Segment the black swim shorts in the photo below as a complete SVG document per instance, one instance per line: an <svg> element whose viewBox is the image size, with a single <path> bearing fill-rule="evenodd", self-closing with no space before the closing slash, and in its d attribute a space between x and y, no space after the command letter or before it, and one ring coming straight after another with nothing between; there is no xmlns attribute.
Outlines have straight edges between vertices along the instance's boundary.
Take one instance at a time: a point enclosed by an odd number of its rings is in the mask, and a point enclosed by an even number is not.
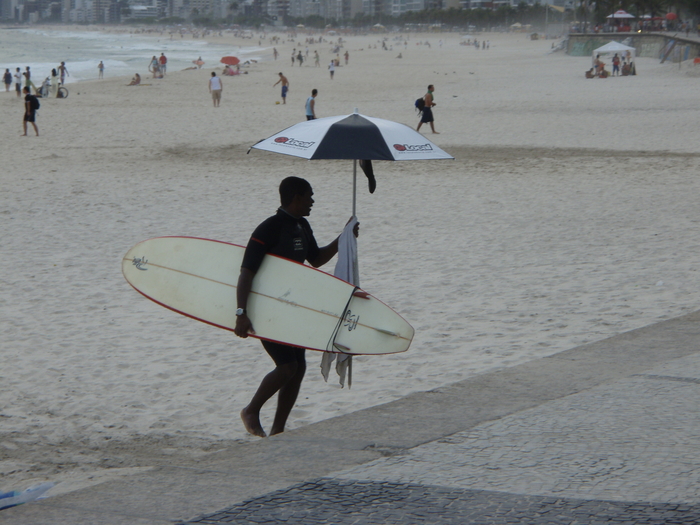
<svg viewBox="0 0 700 525"><path fill-rule="evenodd" d="M294 362L301 366L306 366L305 355L305 349L276 343L270 341L262 340L262 343L265 349L277 366L280 366Z"/></svg>

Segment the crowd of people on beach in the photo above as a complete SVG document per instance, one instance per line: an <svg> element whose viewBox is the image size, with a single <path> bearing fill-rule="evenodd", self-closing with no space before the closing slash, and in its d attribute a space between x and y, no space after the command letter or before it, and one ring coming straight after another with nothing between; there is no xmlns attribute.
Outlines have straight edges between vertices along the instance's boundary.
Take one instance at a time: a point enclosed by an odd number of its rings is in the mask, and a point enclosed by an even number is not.
<svg viewBox="0 0 700 525"><path fill-rule="evenodd" d="M602 60L600 54L596 55L593 63L593 67L585 73L585 78L606 78L609 76L621 76L636 75L636 68L632 58L631 53L628 51L620 56L617 52L615 53L611 60L612 64L612 73L605 69L605 64Z"/></svg>
<svg viewBox="0 0 700 525"><path fill-rule="evenodd" d="M29 93L33 90L36 96L45 98L57 96L59 87L65 83L65 77L70 76L64 61L60 65L52 69L50 75L38 86L32 81L32 72L30 66L26 66L23 72L19 66L13 74L7 67L3 75L3 82L6 88L6 92L10 91L13 84L18 98L20 98L24 88L29 89Z"/></svg>
<svg viewBox="0 0 700 525"><path fill-rule="evenodd" d="M18 98L25 94L25 128L29 122L38 131L36 124L36 103L29 96L36 98L61 96L57 92L69 75L65 62L61 62L39 87L32 82L29 65L23 73L18 67L15 73L6 68L3 80L8 92L14 83ZM308 36L303 43L296 41L296 33L289 33L287 40L296 44L291 53L291 65L302 67L306 61L309 66L311 57L315 67L321 67L321 56L318 50L311 51L309 45L326 44L331 46L330 50L335 56L328 63L327 68L330 80L334 80L336 71L341 65L341 59L347 67L350 60L350 51L344 48L345 43L342 37L332 40L321 37ZM241 75L241 64L225 64L220 77L213 71L208 81L208 87L214 107L219 107L221 102L223 87L222 77ZM433 133L437 133L434 127L433 109L435 105L433 92L434 88L432 84L423 98L424 102L419 110L420 118L417 130L424 124L429 124ZM153 55L148 65L148 71L154 79L163 79L167 75L168 59L163 51L159 56ZM319 90L314 88L304 104L306 119L311 120L316 118L316 99ZM290 84L288 79L282 72L274 86L281 84L281 103L286 105ZM144 86L141 74L136 72L127 86ZM378 39L373 48L393 49L393 44L387 45L388 38ZM201 69L205 62L200 57L192 61L194 65L186 69ZM468 44L488 50L489 45L488 41L478 42L476 39ZM106 67L103 60L98 63L98 79L103 79ZM270 37L270 43L281 45L282 39L278 34ZM408 40L399 35L397 42L408 48ZM274 46L272 52L274 60L279 59L279 52ZM430 42L419 41L415 44L430 46ZM243 65L251 65L251 61L246 61ZM266 36L262 34L260 44Z"/></svg>
<svg viewBox="0 0 700 525"><path fill-rule="evenodd" d="M26 65L24 72L18 66L13 73L7 67L2 77L6 92L10 92L13 85L18 99L24 99L23 127L23 136L27 136L27 128L30 123L38 137L39 131L36 122L37 112L40 107L39 98L62 98L68 95L64 86L66 78L70 76L68 69L63 60L56 68L52 68L49 76L41 83L37 85L33 82L31 67ZM100 61L99 77L102 78L104 66Z"/></svg>

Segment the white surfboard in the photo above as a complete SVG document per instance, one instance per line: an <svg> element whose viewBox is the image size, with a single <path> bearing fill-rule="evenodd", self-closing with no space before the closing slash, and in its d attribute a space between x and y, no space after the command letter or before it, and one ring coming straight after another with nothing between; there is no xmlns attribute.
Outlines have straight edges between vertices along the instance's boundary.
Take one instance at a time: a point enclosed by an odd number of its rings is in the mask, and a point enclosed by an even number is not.
<svg viewBox="0 0 700 525"><path fill-rule="evenodd" d="M358 296L356 287L322 271L281 257L267 255L255 277L247 308L255 333L254 337L319 351L373 355L403 352L407 350L414 335L414 328L396 312L368 293L365 298ZM184 315L227 330L233 330L235 325L236 289L245 247L218 241L188 237L160 237L141 242L128 251L122 262L122 271L127 281L139 292L156 303Z"/></svg>

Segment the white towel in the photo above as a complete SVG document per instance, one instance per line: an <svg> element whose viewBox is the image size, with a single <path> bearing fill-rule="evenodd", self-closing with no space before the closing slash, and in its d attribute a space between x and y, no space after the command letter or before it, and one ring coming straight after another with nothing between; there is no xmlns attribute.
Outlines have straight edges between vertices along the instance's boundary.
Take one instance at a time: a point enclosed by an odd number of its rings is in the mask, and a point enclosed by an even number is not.
<svg viewBox="0 0 700 525"><path fill-rule="evenodd" d="M359 269L357 253L357 242L353 232L354 228L359 221L354 216L346 226L341 235L338 242L338 260L335 268L334 275L356 286L359 286ZM328 352L324 352L322 358L321 365L321 369L324 379L328 381L329 374L332 363L337 358L336 367L336 371L339 377L339 384L344 387L345 379L347 374L349 388L351 387L352 381L352 356L344 354L337 354Z"/></svg>

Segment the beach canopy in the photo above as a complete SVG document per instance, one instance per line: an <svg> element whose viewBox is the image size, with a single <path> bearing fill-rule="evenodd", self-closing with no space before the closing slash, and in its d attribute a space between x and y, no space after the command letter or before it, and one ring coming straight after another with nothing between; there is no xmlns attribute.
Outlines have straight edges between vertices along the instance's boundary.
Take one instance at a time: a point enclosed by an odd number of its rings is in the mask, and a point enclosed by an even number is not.
<svg viewBox="0 0 700 525"><path fill-rule="evenodd" d="M239 64L240 60L237 57L233 56L227 56L221 58L221 63L228 65L235 65Z"/></svg>
<svg viewBox="0 0 700 525"><path fill-rule="evenodd" d="M671 20L676 20L678 17L676 13L670 12L665 15L666 20L673 21Z"/></svg>
<svg viewBox="0 0 700 525"><path fill-rule="evenodd" d="M634 60L636 51L634 47L627 46L616 41L612 41L603 46L594 50L593 49L592 58L595 62L596 56L600 55L601 59L605 57L610 57L617 53L621 57L629 57L630 62Z"/></svg>
<svg viewBox="0 0 700 525"><path fill-rule="evenodd" d="M627 19L636 18L635 16L630 14L623 10L619 10L614 13L610 15L609 15L605 18L612 19Z"/></svg>

